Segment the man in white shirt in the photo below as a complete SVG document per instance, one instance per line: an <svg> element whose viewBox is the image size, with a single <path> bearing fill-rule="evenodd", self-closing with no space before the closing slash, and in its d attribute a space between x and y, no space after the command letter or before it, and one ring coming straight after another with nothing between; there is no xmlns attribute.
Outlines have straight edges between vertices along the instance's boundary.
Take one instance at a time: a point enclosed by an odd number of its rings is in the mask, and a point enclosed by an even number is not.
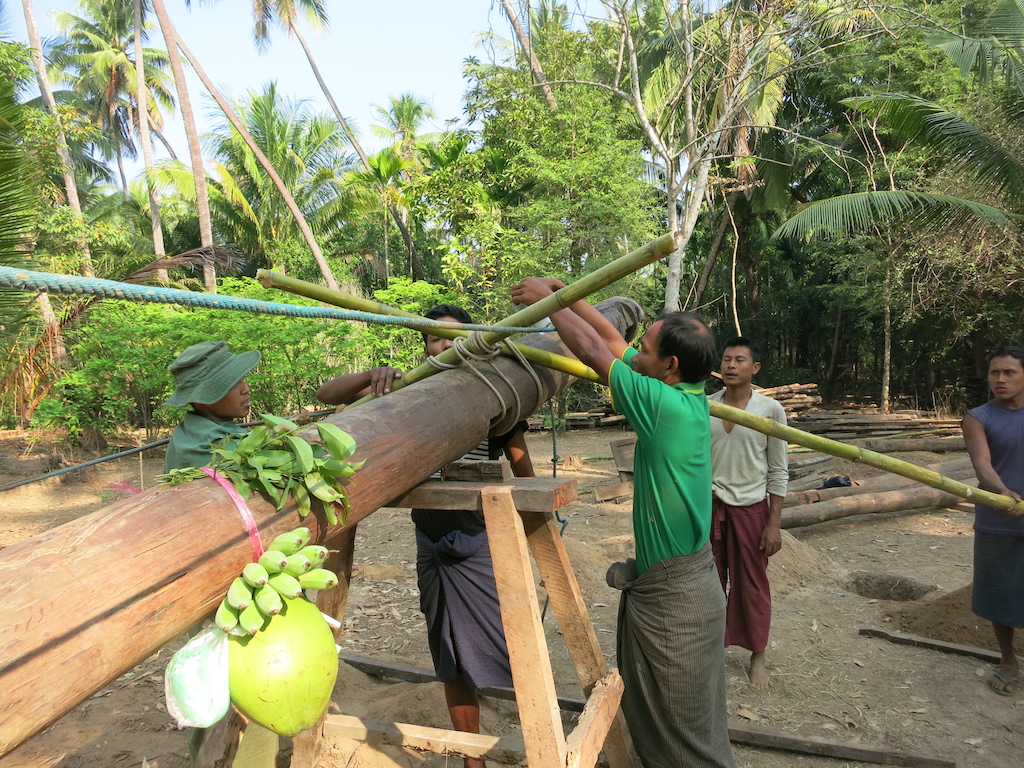
<svg viewBox="0 0 1024 768"><path fill-rule="evenodd" d="M771 597L767 573L768 559L781 549L781 513L788 480L787 445L784 441L711 416L713 512L711 541L723 588L727 591L726 647L736 644L751 651L749 674L751 687L762 690L770 686L765 657L771 618ZM785 411L778 402L755 391L751 385L752 378L761 368L760 349L745 337L736 337L726 342L721 361L721 372L726 387L709 398L786 425Z"/></svg>

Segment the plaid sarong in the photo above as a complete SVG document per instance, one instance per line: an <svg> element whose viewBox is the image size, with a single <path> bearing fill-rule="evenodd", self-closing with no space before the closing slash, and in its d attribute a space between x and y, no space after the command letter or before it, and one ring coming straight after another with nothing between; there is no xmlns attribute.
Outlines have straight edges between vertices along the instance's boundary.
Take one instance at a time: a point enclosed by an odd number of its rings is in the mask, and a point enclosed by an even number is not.
<svg viewBox="0 0 1024 768"><path fill-rule="evenodd" d="M623 564L614 564L608 575L609 584L622 589L618 617L617 658L624 685L622 707L635 746L645 768L734 768L728 733L723 637L725 630L725 600L709 544L696 553L660 561L635 580L624 579Z"/></svg>

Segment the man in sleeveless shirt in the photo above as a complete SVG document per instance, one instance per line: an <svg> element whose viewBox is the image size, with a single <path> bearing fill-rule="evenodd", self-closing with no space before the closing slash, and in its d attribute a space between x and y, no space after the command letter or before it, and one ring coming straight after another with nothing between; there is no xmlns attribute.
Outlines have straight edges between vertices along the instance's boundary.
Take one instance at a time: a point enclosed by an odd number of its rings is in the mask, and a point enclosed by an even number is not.
<svg viewBox="0 0 1024 768"><path fill-rule="evenodd" d="M1020 689L1019 664L1013 648L1015 628L1024 628L1024 533L1024 516L1009 514L976 502L973 594L972 610L978 616L991 622L1001 655L1001 663L988 680L989 686L1000 695L1013 695ZM989 358L988 383L994 399L967 412L962 422L964 438L981 488L1019 500L1024 490L1024 348L1004 345Z"/></svg>

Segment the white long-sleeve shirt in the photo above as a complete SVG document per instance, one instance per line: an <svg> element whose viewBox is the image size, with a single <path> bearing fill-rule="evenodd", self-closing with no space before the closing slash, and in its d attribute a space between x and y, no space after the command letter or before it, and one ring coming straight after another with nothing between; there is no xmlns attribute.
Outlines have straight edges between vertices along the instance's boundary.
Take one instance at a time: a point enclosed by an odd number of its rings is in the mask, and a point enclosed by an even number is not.
<svg viewBox="0 0 1024 768"><path fill-rule="evenodd" d="M727 434L722 419L711 416L711 436L712 482L714 494L723 502L732 506L748 506L762 501L770 494L785 496L789 477L788 468L787 443L779 438L772 438L737 423ZM776 401L753 390L745 410L750 413L770 418L785 425L787 421L784 407ZM711 400L722 402L726 389L709 396Z"/></svg>

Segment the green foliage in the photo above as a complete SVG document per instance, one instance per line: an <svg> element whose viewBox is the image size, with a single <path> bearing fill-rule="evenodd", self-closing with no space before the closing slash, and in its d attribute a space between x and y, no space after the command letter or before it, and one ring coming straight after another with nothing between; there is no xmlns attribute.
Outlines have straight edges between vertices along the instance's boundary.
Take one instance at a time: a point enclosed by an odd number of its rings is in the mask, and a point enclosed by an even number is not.
<svg viewBox="0 0 1024 768"><path fill-rule="evenodd" d="M358 370L385 365L408 370L422 362L424 350L423 339L420 333L412 329L390 325L368 325L358 333L357 342L360 357L351 370ZM432 307L439 304L456 304L462 306L476 318L474 304L464 302L464 298L444 287L421 281L413 281L406 278L395 278L389 287L374 292L374 299L390 306L421 315Z"/></svg>
<svg viewBox="0 0 1024 768"><path fill-rule="evenodd" d="M289 414L313 402L315 387L341 370L324 359L336 361L348 358L354 345L351 326L344 322L105 300L91 308L87 321L70 334L69 350L74 361L57 383L54 403L45 410L46 423L59 425L61 409L79 424L107 432L123 427L146 428L150 433L179 421L183 411L162 406L173 387L167 367L184 348L204 340L224 339L235 352L256 349L263 353L263 361L248 377L255 409ZM219 283L222 294L267 299L266 291L254 281L225 278ZM316 305L313 301L293 297L290 303Z"/></svg>
<svg viewBox="0 0 1024 768"><path fill-rule="evenodd" d="M312 444L295 433L301 428L290 420L264 413L260 416L264 422L239 439L236 435L225 436L215 443L210 467L228 478L242 497L248 499L251 488L266 495L279 510L291 499L295 500L301 519L311 511L312 497L323 503L328 522L333 525L339 523L334 505L340 503L347 513L349 505L344 485L364 463L347 461L357 447L351 436L333 424L317 423L316 428L324 445ZM156 479L159 484L176 485L207 476L198 468L174 469Z"/></svg>

